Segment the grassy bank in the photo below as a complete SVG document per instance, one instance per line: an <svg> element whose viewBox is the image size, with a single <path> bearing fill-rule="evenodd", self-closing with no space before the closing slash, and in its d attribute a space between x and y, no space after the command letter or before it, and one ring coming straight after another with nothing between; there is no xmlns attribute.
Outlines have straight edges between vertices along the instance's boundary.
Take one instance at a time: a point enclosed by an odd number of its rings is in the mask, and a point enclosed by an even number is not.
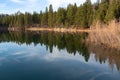
<svg viewBox="0 0 120 80"><path fill-rule="evenodd" d="M90 32L88 37L87 40L88 41L92 42L94 44L98 44L107 46L110 47L114 48L112 47L120 49L120 30L119 26L120 28L120 23L113 21L111 21L108 25L106 24L102 24L98 23L90 28L92 29L90 30L96 30L94 32Z"/></svg>

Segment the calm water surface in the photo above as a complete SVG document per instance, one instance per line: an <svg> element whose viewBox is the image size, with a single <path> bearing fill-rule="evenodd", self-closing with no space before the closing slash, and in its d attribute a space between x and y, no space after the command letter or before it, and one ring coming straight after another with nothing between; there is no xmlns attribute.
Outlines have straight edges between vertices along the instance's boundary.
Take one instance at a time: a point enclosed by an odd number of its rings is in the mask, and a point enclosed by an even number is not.
<svg viewBox="0 0 120 80"><path fill-rule="evenodd" d="M101 47L102 46L92 45L87 45L84 40L87 36L89 34L83 33L79 33L79 35L75 33L69 34L70 33L65 33L45 32L1 32L0 37L0 80L120 80L120 56L119 51L109 49Z"/></svg>

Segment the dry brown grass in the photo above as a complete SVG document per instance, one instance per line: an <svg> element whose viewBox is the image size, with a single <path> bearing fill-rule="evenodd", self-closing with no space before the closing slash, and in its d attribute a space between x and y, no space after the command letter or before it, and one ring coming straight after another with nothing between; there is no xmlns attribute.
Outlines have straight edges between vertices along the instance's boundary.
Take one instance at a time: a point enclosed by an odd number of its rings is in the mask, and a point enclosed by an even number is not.
<svg viewBox="0 0 120 80"><path fill-rule="evenodd" d="M61 32L91 32L91 30L89 29L83 29L71 28L41 28L43 27L39 28L37 27L33 27L31 28L26 28L26 30L31 31L48 31Z"/></svg>
<svg viewBox="0 0 120 80"><path fill-rule="evenodd" d="M120 50L120 30L119 26L120 28L120 23L113 21L112 20L109 24L109 25L97 23L97 24L91 27L91 30L94 30L94 32L90 32L88 37L87 40L88 41L89 41L95 44L102 44L106 46L117 48L119 48Z"/></svg>

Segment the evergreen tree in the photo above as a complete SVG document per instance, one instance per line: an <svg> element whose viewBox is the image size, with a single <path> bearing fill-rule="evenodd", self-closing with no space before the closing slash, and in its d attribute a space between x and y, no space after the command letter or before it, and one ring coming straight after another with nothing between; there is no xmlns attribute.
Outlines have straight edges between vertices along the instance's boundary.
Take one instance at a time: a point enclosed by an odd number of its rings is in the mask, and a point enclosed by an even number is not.
<svg viewBox="0 0 120 80"><path fill-rule="evenodd" d="M48 19L48 23L49 27L53 27L53 23L54 25L53 20L53 9L52 5L49 6Z"/></svg>
<svg viewBox="0 0 120 80"><path fill-rule="evenodd" d="M60 26L64 26L65 24L66 15L65 10L64 8L59 8L57 12L57 17L56 15L57 19L57 25Z"/></svg>
<svg viewBox="0 0 120 80"><path fill-rule="evenodd" d="M118 22L120 19L120 0L117 0L116 3L116 7L117 5L115 12L115 17Z"/></svg>
<svg viewBox="0 0 120 80"><path fill-rule="evenodd" d="M37 24L38 26L39 22L39 14L37 12L33 12L32 19L33 24Z"/></svg>
<svg viewBox="0 0 120 80"><path fill-rule="evenodd" d="M80 19L77 20L81 20L80 25L83 27L81 28L86 28L90 26L92 24L93 16L93 10L92 5L90 1L86 1L83 5L82 7L81 5L80 11L81 9L81 13L79 10L80 14Z"/></svg>
<svg viewBox="0 0 120 80"><path fill-rule="evenodd" d="M74 17L73 22L74 20L73 25L76 26L76 17L78 9L77 5L78 4L74 3L74 10L73 8L74 12Z"/></svg>
<svg viewBox="0 0 120 80"><path fill-rule="evenodd" d="M30 27L32 23L32 17L30 13L26 12L24 16L25 26L26 27Z"/></svg>
<svg viewBox="0 0 120 80"><path fill-rule="evenodd" d="M74 13L75 15L74 10L74 6L71 4L70 3L67 7L66 18L66 26L71 27L69 26L73 25L74 21Z"/></svg>
<svg viewBox="0 0 120 80"><path fill-rule="evenodd" d="M113 0L109 6L109 7L107 11L106 18L106 22L110 21L115 19L115 17L117 6L116 1Z"/></svg>
<svg viewBox="0 0 120 80"><path fill-rule="evenodd" d="M91 3L91 0L86 0L86 2L79 6L77 6L75 2L75 4L70 4L66 7L68 8L58 8L58 10L54 12L53 9L52 5L49 6L49 10L46 6L46 8L45 12L41 12L43 11L39 12L41 13L33 12L33 14L26 12L24 14L19 11L16 13L11 15L3 14L0 15L0 27L19 27L21 28L35 26L35 27L38 26L45 27L43 26L52 27L71 27L87 28L91 26L94 21L98 21L102 23L106 23L112 20L116 20L119 21L120 17L120 0L96 0L98 1L94 4Z"/></svg>
<svg viewBox="0 0 120 80"><path fill-rule="evenodd" d="M39 18L39 25L42 26L41 21L42 23L42 11L40 11Z"/></svg>
<svg viewBox="0 0 120 80"><path fill-rule="evenodd" d="M56 10L53 14L53 26L56 27L60 27L58 26L57 25L57 19L58 21L57 17L57 13Z"/></svg>
<svg viewBox="0 0 120 80"><path fill-rule="evenodd" d="M45 13L42 13L41 24L43 26L48 26L48 8L46 6L46 10Z"/></svg>
<svg viewBox="0 0 120 80"><path fill-rule="evenodd" d="M80 5L82 6L78 7L75 17L75 24L77 27L81 27L81 23L83 14L82 9L83 11L82 7L84 6Z"/></svg>
<svg viewBox="0 0 120 80"><path fill-rule="evenodd" d="M102 0L101 3L100 5L99 3L99 8L96 12L96 17L95 15L96 20L101 22L105 23L105 19L107 12L109 4L107 0Z"/></svg>

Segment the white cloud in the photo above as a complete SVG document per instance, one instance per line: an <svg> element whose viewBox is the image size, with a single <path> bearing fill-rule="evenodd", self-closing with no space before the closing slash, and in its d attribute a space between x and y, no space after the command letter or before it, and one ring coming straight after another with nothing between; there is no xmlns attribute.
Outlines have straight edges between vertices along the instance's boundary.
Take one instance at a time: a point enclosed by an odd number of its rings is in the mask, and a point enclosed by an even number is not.
<svg viewBox="0 0 120 80"><path fill-rule="evenodd" d="M12 2L17 3L23 3L25 1L23 0L11 0Z"/></svg>
<svg viewBox="0 0 120 80"><path fill-rule="evenodd" d="M41 1L42 0L10 0L13 4L14 2L16 6L17 7L11 6L14 7L9 9L11 13L14 13L18 11L24 12L28 11L26 12L31 12L40 10L41 8L40 9Z"/></svg>
<svg viewBox="0 0 120 80"><path fill-rule="evenodd" d="M52 4L55 9L57 9L59 7L65 7L69 4L74 4L75 2L78 6L79 5L84 2L86 1L84 0L85 1L81 0L48 0L49 3Z"/></svg>
<svg viewBox="0 0 120 80"><path fill-rule="evenodd" d="M10 13L8 14L14 13L20 10L22 12L26 12L24 11L31 12L35 11L39 12L40 10L44 11L46 6L47 8L51 3L53 5L53 9L56 10L59 8L57 7L66 7L69 3L73 4L76 3L79 7L80 4L85 2L87 0L10 0L7 2L0 3L0 13ZM97 0L92 0L90 1L94 2ZM9 5L10 4L12 5Z"/></svg>
<svg viewBox="0 0 120 80"><path fill-rule="evenodd" d="M76 53L76 55L72 54L67 54L69 53L65 50L63 50L59 51L56 46L55 48L54 46L53 51L54 52L44 55L42 58L47 61L50 62L61 59L64 60L72 60L81 62L86 63L83 56L79 55L79 53Z"/></svg>
<svg viewBox="0 0 120 80"><path fill-rule="evenodd" d="M46 0L50 3L48 4L52 4L55 10L59 9L57 8L60 7L65 7L69 4L74 4L75 2L78 6L86 1L87 0ZM96 0L91 0L93 4Z"/></svg>

